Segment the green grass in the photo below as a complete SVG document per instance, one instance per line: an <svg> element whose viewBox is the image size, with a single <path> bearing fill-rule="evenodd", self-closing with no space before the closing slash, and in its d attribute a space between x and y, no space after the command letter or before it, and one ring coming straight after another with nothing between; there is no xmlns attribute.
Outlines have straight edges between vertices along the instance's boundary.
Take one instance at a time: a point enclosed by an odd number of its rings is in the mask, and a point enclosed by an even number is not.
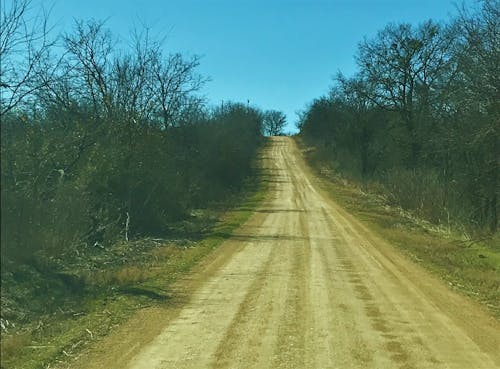
<svg viewBox="0 0 500 369"><path fill-rule="evenodd" d="M337 203L347 210L372 230L395 246L411 259L420 264L441 278L451 287L469 296L483 304L498 318L500 318L500 234L484 236L476 235L476 241L456 230L432 224L396 207L389 206L384 198L379 195L363 191L359 184L347 181L337 172L328 167L325 162L315 155L315 150L307 147L298 139L298 143L302 150L306 161L318 176L321 184Z"/></svg>
<svg viewBox="0 0 500 369"><path fill-rule="evenodd" d="M231 201L220 209L211 212L210 216L217 217L216 223L199 234L195 240L162 241L146 239L132 242L120 242L113 246L112 254L116 258L121 258L119 264L91 272L79 271L75 272L93 292L84 296L75 297L74 303L64 305L51 315L42 315L18 326L2 336L2 369L33 369L44 368L59 361L65 361L79 352L90 343L107 335L116 327L127 320L137 310L145 307L166 304L179 304L175 297L169 294L169 286L181 276L186 274L206 256L220 245L231 233L248 219L266 195L267 189L260 173L248 186L244 193L243 200ZM123 258L131 259L127 262L123 262Z"/></svg>

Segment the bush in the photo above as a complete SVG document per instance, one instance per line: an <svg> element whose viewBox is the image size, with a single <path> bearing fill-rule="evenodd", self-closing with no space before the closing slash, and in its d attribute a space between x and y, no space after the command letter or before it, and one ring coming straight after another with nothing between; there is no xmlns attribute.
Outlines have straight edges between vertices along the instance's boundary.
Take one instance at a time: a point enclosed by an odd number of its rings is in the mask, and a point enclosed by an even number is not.
<svg viewBox="0 0 500 369"><path fill-rule="evenodd" d="M186 218L193 208L206 206L225 199L227 195L239 190L252 169L252 163L261 141L260 128L262 117L259 111L237 104L228 104L225 109L217 110L195 124L163 129L154 125L135 125L112 120L95 120L82 109L72 122L71 116L61 114L62 119L53 121L52 115L39 120L33 117L25 123L14 119L2 124L2 216L1 220L2 240L2 263L11 261L34 264L41 254L47 257L63 254L82 244L104 246L123 236L160 235L168 233L170 223Z"/></svg>
<svg viewBox="0 0 500 369"><path fill-rule="evenodd" d="M412 170L400 168L388 170L381 179L383 185L389 201L394 205L400 206L404 209L413 211L418 215L437 223L447 222L449 215L447 208L448 199L445 196L444 187L435 170L416 169Z"/></svg>

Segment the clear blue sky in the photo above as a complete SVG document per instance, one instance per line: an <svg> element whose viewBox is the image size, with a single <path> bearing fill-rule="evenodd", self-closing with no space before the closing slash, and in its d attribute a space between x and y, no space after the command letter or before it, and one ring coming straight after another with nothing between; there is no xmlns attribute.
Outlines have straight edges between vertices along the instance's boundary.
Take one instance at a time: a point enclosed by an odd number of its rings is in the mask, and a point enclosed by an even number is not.
<svg viewBox="0 0 500 369"><path fill-rule="evenodd" d="M202 92L212 104L220 104L221 100L246 101L263 109L276 109L287 113L289 129L293 129L296 118L296 111L304 108L307 103L327 92L334 75L339 70L348 75L353 74L356 69L354 58L358 43L365 37L372 37L389 22L408 22L417 24L428 19L445 20L456 13L456 1L448 0L229 0L64 0L40 0L47 6L52 5L52 19L60 28L69 31L74 19L107 19L107 25L116 35L127 36L134 23L142 22L150 25L157 34L167 34L166 49L175 52L181 52L188 55L197 54L202 56L199 72L211 79Z"/></svg>

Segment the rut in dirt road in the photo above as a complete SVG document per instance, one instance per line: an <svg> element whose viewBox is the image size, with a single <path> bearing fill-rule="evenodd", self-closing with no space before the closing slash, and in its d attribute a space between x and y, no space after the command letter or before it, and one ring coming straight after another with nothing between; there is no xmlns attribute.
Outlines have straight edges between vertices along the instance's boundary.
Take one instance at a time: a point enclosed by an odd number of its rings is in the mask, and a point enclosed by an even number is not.
<svg viewBox="0 0 500 369"><path fill-rule="evenodd" d="M471 302L449 290L441 283L401 256L389 245L372 234L322 193L302 160L293 140L289 138L273 138L265 159L270 180L270 196L247 224L221 247L232 256L195 291L188 302L171 321L167 322L163 331L129 361L128 367L135 369L183 368L399 368L437 368L492 369L500 366L499 324Z"/></svg>

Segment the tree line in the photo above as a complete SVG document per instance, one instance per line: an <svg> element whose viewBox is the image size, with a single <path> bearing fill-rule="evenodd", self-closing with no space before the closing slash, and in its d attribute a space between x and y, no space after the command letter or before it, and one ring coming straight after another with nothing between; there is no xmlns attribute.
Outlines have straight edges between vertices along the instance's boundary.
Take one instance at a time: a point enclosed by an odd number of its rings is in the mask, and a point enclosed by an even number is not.
<svg viewBox="0 0 500 369"><path fill-rule="evenodd" d="M188 217L193 209L213 206L241 190L253 171L253 166L269 114L247 104L227 103L220 107L210 107L199 92L208 80L196 71L201 59L197 56L187 57L177 53L166 53L161 39L154 38L147 27L133 32L125 48L102 21L76 21L72 31L50 38L55 31L49 27L47 14L36 12L29 0L13 0L10 6L2 7L2 24L0 36L1 74L1 222L2 266L12 263L35 263L41 255L54 255L84 247L104 247L118 238L168 234L171 223Z"/></svg>
<svg viewBox="0 0 500 369"><path fill-rule="evenodd" d="M458 15L444 24L430 20L416 26L407 23L389 24L373 37L360 42L356 56L358 71L350 78L339 72L328 95L314 100L300 116L299 131L306 141L316 145L321 159L335 165L341 172L366 184L375 182L383 185L384 192L394 203L438 223L458 223L496 232L499 224L500 159L500 2L496 0L482 0L477 7L458 9Z"/></svg>

